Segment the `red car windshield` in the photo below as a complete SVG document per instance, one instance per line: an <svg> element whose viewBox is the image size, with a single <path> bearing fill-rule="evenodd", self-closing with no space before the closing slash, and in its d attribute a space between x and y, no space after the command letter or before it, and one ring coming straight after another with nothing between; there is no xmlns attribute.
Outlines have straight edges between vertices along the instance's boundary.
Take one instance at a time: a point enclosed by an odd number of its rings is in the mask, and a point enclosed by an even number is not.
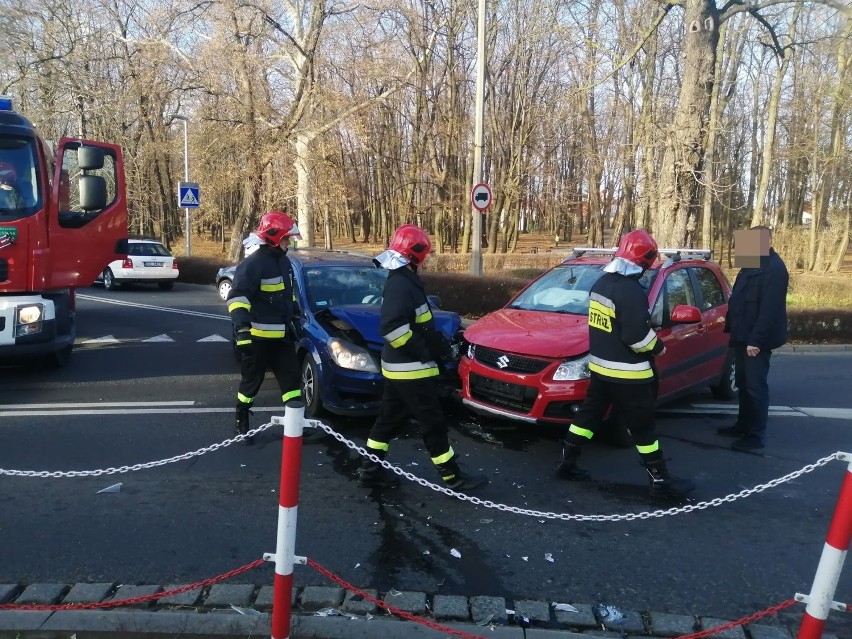
<svg viewBox="0 0 852 639"><path fill-rule="evenodd" d="M593 284L604 274L602 270L604 264L562 264L546 273L533 283L508 304L506 308L534 311L551 312L580 315L587 315L589 307L589 293ZM640 279L640 283L647 292L656 277L657 270L647 270Z"/></svg>

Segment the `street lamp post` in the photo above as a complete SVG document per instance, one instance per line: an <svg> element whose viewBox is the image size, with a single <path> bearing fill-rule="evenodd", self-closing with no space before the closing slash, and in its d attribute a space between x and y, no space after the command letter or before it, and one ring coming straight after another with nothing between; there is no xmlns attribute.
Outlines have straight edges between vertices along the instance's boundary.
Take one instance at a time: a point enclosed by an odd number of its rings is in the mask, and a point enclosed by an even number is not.
<svg viewBox="0 0 852 639"><path fill-rule="evenodd" d="M189 182L188 136L188 127L189 117L179 114L174 114L172 118L183 121L184 145L184 181ZM191 248L190 233L190 215L188 207L184 207L185 217L185 252L187 257L189 257Z"/></svg>

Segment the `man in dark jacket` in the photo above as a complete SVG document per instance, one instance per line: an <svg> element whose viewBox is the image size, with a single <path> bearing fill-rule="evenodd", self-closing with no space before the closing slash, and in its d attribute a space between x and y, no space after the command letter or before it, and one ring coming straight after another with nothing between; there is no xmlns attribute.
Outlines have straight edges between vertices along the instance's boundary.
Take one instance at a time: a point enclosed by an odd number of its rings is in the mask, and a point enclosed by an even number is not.
<svg viewBox="0 0 852 639"><path fill-rule="evenodd" d="M269 211L262 217L255 233L262 241L259 249L252 253L237 266L227 301L236 339L236 346L241 353L241 379L237 396L235 430L240 435L249 431L249 410L262 384L266 371L271 368L278 382L284 403L301 397L299 371L290 331L298 312L297 307L292 266L286 254L291 237L299 237L299 232L293 220L282 211ZM249 437L244 439L245 445L251 445L254 441Z"/></svg>
<svg viewBox="0 0 852 639"><path fill-rule="evenodd" d="M417 270L431 251L431 243L427 234L417 226L408 224L397 228L387 250L375 259L376 263L390 271L383 293L380 330L385 342L381 354L381 367L384 380L384 388L380 413L368 436L365 449L383 460L389 449L389 443L411 417L417 422L424 443L432 461L447 487L458 492L470 491L487 483L487 477L467 475L459 467L457 456L448 442L448 432L440 402L436 379L440 372L438 363L448 350L449 343L436 328L424 287ZM364 487L395 487L399 478L388 473L380 464L365 458L359 470L359 483Z"/></svg>
<svg viewBox="0 0 852 639"><path fill-rule="evenodd" d="M638 280L657 258L657 243L645 230L633 230L621 238L613 260L603 268L605 274L590 288L589 329L589 360L590 382L585 400L570 426L563 445L562 461L557 471L558 477L565 479L582 479L589 474L576 466L581 446L594 436L595 431L611 405L616 411L620 422L630 430L637 450L648 473L651 496L659 498L682 498L694 489L693 482L670 475L654 429L654 409L656 398L656 373L653 361L654 357L665 352L665 347L650 325L647 297Z"/></svg>
<svg viewBox="0 0 852 639"><path fill-rule="evenodd" d="M786 299L789 277L785 264L771 246L771 230L764 226L758 226L746 231L737 232L735 239L738 265L742 257L755 263L739 270L729 302L725 329L730 335L730 345L734 353L737 385L739 389L739 410L737 422L732 426L718 430L720 435L739 437L732 445L733 449L748 452L760 450L764 445L769 406L768 375L772 350L783 345L787 337Z"/></svg>

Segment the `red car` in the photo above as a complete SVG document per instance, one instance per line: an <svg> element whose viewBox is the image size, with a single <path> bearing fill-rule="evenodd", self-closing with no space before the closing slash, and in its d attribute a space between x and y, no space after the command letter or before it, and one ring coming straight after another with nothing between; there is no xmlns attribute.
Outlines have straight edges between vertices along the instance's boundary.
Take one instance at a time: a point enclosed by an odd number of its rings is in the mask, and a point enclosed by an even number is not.
<svg viewBox="0 0 852 639"><path fill-rule="evenodd" d="M587 318L591 285L603 274L602 267L609 262L616 249L578 248L564 261L532 282L502 309L486 315L464 331L465 342L459 366L464 404L477 413L535 424L569 424L585 396L589 382ZM655 358L660 380L659 403L665 402L708 385L719 399L732 399L736 394L733 360L728 348L728 335L723 332L731 286L707 250L663 249L657 261L639 280L647 292L652 325L666 345L666 353Z"/></svg>

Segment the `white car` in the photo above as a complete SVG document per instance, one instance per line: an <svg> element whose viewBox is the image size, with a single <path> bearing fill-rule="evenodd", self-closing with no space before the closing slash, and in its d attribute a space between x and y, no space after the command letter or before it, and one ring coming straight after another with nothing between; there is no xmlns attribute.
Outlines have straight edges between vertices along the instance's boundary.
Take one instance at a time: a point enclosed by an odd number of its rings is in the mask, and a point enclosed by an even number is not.
<svg viewBox="0 0 852 639"><path fill-rule="evenodd" d="M178 262L165 246L160 241L143 239L128 239L128 255L124 260L119 259L108 264L96 281L103 283L105 289L113 290L125 284L138 283L156 283L161 290L171 290L179 275Z"/></svg>

